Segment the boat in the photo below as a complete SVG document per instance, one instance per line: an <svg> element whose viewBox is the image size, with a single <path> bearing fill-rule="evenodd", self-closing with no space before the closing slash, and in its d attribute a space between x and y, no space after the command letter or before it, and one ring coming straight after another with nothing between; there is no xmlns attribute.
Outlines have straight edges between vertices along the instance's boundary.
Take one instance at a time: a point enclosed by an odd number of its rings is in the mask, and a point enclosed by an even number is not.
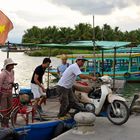
<svg viewBox="0 0 140 140"><path fill-rule="evenodd" d="M138 50L140 49L139 47L134 49L134 48L128 47L128 46L132 43L128 42L102 41L96 41L95 44L96 49L99 49L98 53L89 55L84 55L88 60L85 64L83 68L81 69L83 74L94 74L97 76L108 75L112 77L113 78L120 80L125 80L129 82L140 82L140 53ZM91 45L93 50L93 42L91 41L75 41L67 45L68 46L74 48L72 47L84 48L91 49ZM52 69L48 71L55 77L58 78L56 69ZM78 55L68 55L68 58L74 62L77 56ZM127 48L125 47L126 46L127 46ZM129 52L127 51L130 50ZM100 52L103 51L102 53ZM60 57L59 55L58 58Z"/></svg>
<svg viewBox="0 0 140 140"><path fill-rule="evenodd" d="M15 130L19 135L19 140L40 140L38 139L43 140L50 140L57 136L58 136L58 135L63 133L62 126L61 124L61 128L59 127L61 123L62 124L65 123L65 125L70 126L71 126L75 123L73 119L69 119L64 121L60 120L47 122L48 121L40 123L38 123L30 124L30 125L19 128L16 128ZM59 129L59 133L58 131Z"/></svg>
<svg viewBox="0 0 140 140"><path fill-rule="evenodd" d="M21 47L10 46L9 48L7 47L1 48L1 51L4 52L24 52L28 50L27 48Z"/></svg>
<svg viewBox="0 0 140 140"><path fill-rule="evenodd" d="M18 140L39 140L50 140L68 130L72 128L75 124L75 122L73 118L72 117L62 118L64 119L59 119L57 116L59 109L59 102L56 97L55 99L52 99L48 97L46 104L47 105L42 106L44 109L46 113L43 115L41 115L41 119L42 117L41 121L37 115L34 121L35 122L31 122L32 118L31 119L31 115L29 115L29 123L25 125L25 117L18 115L18 122L16 119L16 125L12 126L9 123L10 128L6 128L8 129L7 132L5 128L1 128L0 131L0 139L2 140L2 138L5 139L12 139L17 140L17 138L15 138L15 134L19 137ZM29 88L20 88L19 93L20 94L26 94L30 96L32 96L31 89Z"/></svg>

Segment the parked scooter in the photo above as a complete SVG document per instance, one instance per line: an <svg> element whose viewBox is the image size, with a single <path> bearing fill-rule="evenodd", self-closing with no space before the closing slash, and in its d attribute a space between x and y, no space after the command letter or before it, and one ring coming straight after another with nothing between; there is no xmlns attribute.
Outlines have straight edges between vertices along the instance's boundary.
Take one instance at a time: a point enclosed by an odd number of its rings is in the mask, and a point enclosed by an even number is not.
<svg viewBox="0 0 140 140"><path fill-rule="evenodd" d="M99 85L101 85L95 88L89 93L88 92L87 97L88 101L81 100L81 98L79 98L79 102L80 100L83 104L84 103L86 109L91 112L95 112L93 113L97 116L106 116L113 124L120 125L124 124L129 118L129 110L127 105L126 104L126 100L122 97L118 95L113 94L113 92L111 88L111 85L113 82L112 78L108 76L102 76L97 80L97 84ZM83 96L85 96L86 94L86 92L85 95L83 94L80 95Z"/></svg>

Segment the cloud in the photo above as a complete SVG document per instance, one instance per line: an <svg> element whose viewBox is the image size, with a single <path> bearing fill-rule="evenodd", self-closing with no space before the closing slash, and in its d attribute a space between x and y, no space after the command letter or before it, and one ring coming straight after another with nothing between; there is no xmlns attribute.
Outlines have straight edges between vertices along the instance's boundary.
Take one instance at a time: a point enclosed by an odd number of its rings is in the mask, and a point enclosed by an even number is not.
<svg viewBox="0 0 140 140"><path fill-rule="evenodd" d="M83 0L22 0L24 1L18 0L0 0L0 9L10 18L14 25L14 29L9 33L8 40L12 42L21 42L22 35L24 34L24 31L32 27L33 26L37 26L41 28L54 25L58 27L72 27L73 29L74 25L76 25L80 23L90 23L92 26L92 16L94 13L95 17L95 26L99 25L100 26L101 26L106 23L110 25L111 27L118 26L123 30L127 30L138 29L138 28L140 24L139 18L140 20L140 1L138 0Z"/></svg>
<svg viewBox="0 0 140 140"><path fill-rule="evenodd" d="M73 10L79 11L83 14L87 14L90 15L88 14L100 15L104 15L112 13L113 10L116 9L122 9L127 7L133 4L136 5L140 5L140 1L138 0L75 0L77 1L71 0L48 0L56 4L60 5L64 5L72 9Z"/></svg>

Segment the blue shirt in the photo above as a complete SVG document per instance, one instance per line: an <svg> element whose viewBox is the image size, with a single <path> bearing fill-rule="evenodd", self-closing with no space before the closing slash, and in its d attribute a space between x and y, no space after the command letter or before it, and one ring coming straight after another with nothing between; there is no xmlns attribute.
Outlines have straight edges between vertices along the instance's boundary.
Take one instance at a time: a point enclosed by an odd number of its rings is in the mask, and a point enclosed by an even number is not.
<svg viewBox="0 0 140 140"><path fill-rule="evenodd" d="M65 63L67 64L61 64L60 67L59 65L57 69L60 74L60 78L61 77L63 73L67 68L68 66L69 68L69 63Z"/></svg>

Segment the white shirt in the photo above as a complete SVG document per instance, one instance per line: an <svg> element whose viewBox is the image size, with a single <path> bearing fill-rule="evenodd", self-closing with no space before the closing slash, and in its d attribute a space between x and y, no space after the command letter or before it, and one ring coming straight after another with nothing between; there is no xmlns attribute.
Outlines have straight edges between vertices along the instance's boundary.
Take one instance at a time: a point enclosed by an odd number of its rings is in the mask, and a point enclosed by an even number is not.
<svg viewBox="0 0 140 140"><path fill-rule="evenodd" d="M62 76L58 82L57 86L58 85L64 87L68 89L72 87L75 81L77 76L82 73L81 72L81 71L77 63L73 63L75 64L70 65L64 72Z"/></svg>

